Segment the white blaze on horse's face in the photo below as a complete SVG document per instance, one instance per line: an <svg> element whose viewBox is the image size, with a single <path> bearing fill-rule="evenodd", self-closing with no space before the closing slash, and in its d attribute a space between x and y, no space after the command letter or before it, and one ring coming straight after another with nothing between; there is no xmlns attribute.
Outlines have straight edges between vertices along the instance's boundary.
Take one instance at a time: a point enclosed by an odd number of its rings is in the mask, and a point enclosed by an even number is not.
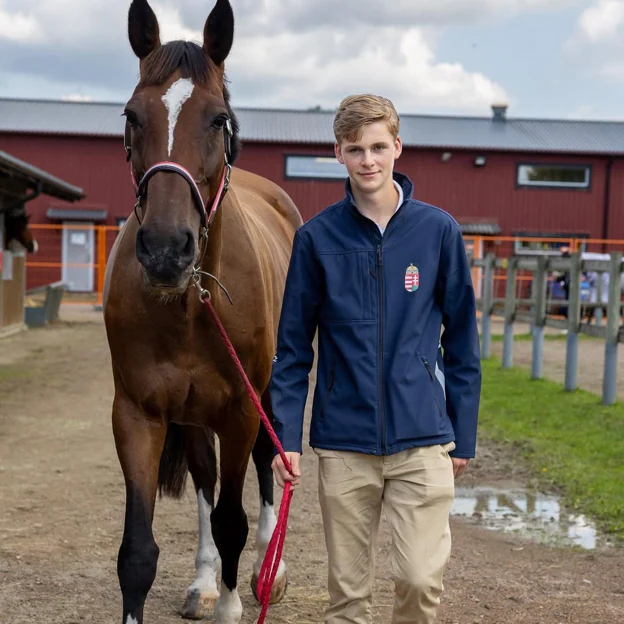
<svg viewBox="0 0 624 624"><path fill-rule="evenodd" d="M165 94L162 99L168 112L168 155L170 158L173 145L175 127L183 104L191 97L194 87L193 83L188 79L180 79L173 83Z"/></svg>

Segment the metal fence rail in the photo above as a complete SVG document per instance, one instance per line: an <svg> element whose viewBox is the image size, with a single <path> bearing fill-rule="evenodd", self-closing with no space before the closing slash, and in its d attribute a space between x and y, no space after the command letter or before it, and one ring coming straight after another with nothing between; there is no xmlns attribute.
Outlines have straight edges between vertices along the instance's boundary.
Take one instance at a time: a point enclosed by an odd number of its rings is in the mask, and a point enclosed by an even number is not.
<svg viewBox="0 0 624 624"><path fill-rule="evenodd" d="M483 258L471 258L471 266L483 269L483 280L481 286L481 295L477 300L481 315L481 342L482 358L486 359L491 356L491 320L493 316L502 316L504 320L503 350L502 365L506 369L513 365L514 334L513 327L515 322L529 322L532 328L532 354L531 377L536 380L543 376L544 327L567 330L565 377L565 390L572 391L577 389L579 337L581 333L604 339L605 343L602 400L605 405L613 404L616 399L618 343L624 342L624 327L621 323L622 305L622 253L617 251L610 254L610 260L584 260L579 252L574 252L569 258L541 256L530 258L517 257L497 258L492 253ZM591 310L604 307L599 298L595 303L581 301L581 274L588 271L598 272L600 284L602 274L607 273L609 277L608 301L606 305L606 325L593 325L581 322L581 307ZM548 313L549 301L547 289L549 272L569 272L569 299L556 301L558 305L567 309L566 317L560 318ZM530 297L517 297L519 272L530 272ZM495 273L501 270L506 271L505 298L494 298Z"/></svg>

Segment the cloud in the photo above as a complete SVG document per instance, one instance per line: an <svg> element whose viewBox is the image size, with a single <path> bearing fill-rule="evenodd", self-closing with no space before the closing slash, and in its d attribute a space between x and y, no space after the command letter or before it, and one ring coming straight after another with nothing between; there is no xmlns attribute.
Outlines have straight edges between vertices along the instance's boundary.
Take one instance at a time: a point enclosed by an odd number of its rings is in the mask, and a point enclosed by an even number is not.
<svg viewBox="0 0 624 624"><path fill-rule="evenodd" d="M508 99L505 90L482 74L467 71L458 63L436 63L433 49L420 29L413 28L400 32L390 27L359 26L352 30L347 37L338 32L319 31L303 34L286 33L276 37L256 37L246 39L244 46L240 46L230 59L229 70L231 76L237 76L238 80L232 80L232 93L254 105L281 106L294 106L301 101L303 92L309 104L331 108L336 106L342 97L353 92L375 92L388 96L403 113L439 109L473 111L485 111L494 100ZM371 40L375 43L364 46L353 43ZM319 51L302 54L302 50ZM246 75L252 76L252 81L246 81ZM278 64L274 63L276 58L282 61Z"/></svg>
<svg viewBox="0 0 624 624"><path fill-rule="evenodd" d="M429 2L401 0L383 3L378 0L232 0L236 19L236 37L227 68L235 105L304 107L316 105L334 107L347 92L372 91L389 95L403 111L426 111L487 112L493 100L510 100L504 87L478 71L467 70L459 59L439 59L435 39L445 26L506 18L520 13L549 11L579 5L581 0L441 0ZM128 97L136 82L138 65L127 40L128 0L46 0L0 0L0 75L20 73L44 84L58 83L63 94L77 92L88 96L105 91L122 100ZM151 3L160 21L162 40L181 38L201 42L203 27L213 2L191 0L175 3L171 0L155 0Z"/></svg>
<svg viewBox="0 0 624 624"><path fill-rule="evenodd" d="M610 82L620 82L624 80L624 63L618 59L624 58L624 2L620 0L593 0L587 8L580 14L575 26L574 32L564 46L570 60L575 63L578 72L596 75Z"/></svg>
<svg viewBox="0 0 624 624"><path fill-rule="evenodd" d="M624 3L620 0L598 0L581 14L578 21L578 34L581 40L591 43L603 43L607 40L612 40L623 30L624 24Z"/></svg>
<svg viewBox="0 0 624 624"><path fill-rule="evenodd" d="M38 23L33 17L20 12L9 12L3 9L0 3L0 40L6 40L12 42L36 42L42 38L42 32Z"/></svg>

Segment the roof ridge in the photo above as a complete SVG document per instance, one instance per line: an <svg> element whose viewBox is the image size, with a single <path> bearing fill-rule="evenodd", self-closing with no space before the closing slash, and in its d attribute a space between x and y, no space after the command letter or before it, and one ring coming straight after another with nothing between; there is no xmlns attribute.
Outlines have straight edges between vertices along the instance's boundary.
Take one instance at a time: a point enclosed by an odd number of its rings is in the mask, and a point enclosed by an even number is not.
<svg viewBox="0 0 624 624"><path fill-rule="evenodd" d="M624 119L574 119L539 117L508 117L503 121L496 121L490 116L453 114L417 113L399 113L401 120L414 119L429 119L489 122L503 125L521 122L555 124L609 124L624 125ZM33 98L0 96L0 103L23 103L63 105L103 106L118 107L124 106L124 102L120 101L94 100L77 100L58 98ZM234 106L234 111L256 112L273 114L288 113L311 115L335 115L335 109L300 108L288 107L250 106Z"/></svg>

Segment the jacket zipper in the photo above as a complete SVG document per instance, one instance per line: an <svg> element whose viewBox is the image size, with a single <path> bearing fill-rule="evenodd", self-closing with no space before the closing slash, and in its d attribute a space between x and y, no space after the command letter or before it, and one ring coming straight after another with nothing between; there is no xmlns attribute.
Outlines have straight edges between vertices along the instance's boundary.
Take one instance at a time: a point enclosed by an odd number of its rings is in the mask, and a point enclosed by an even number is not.
<svg viewBox="0 0 624 624"><path fill-rule="evenodd" d="M384 455L386 451L386 427L385 416L384 393L383 365L384 355L383 332L383 264L381 248L381 242L377 246L377 263L379 299L379 358L378 369L380 404L381 438L381 451Z"/></svg>
<svg viewBox="0 0 624 624"><path fill-rule="evenodd" d="M434 375L432 371L429 363L427 359L423 357L422 359L425 366L429 374L432 383L435 384L436 382L434 378ZM439 404L435 396L435 389L432 389L434 393L433 397L439 412L440 417L443 418L443 414Z"/></svg>
<svg viewBox="0 0 624 624"><path fill-rule="evenodd" d="M329 377L329 381L327 387L326 393L323 399L320 412L320 420L324 417L325 410L333 387L335 374L336 358L335 354L333 354L332 357Z"/></svg>

